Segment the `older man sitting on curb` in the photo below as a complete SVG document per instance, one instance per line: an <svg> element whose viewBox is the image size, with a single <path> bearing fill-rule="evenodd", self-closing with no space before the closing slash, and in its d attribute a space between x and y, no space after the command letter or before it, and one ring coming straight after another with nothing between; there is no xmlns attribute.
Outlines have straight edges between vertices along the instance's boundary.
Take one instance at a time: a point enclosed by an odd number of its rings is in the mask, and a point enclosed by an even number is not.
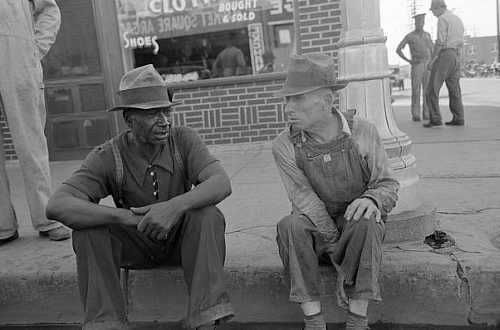
<svg viewBox="0 0 500 330"><path fill-rule="evenodd" d="M332 263L337 270L337 298L340 305L348 310L346 329L367 329L367 309L369 300L381 300L378 278L381 262L386 217L396 203L399 184L392 176L386 154L375 126L359 118L346 117L334 108L335 91L344 88L346 84L336 81L333 58L320 54L304 56L292 56L284 88L278 93L286 98L286 112L291 127L277 137L273 143L273 154L292 207L292 213L279 221L277 238L280 254L290 286L290 301L299 303L303 311L306 330L327 329L321 310L318 265L320 261Z"/></svg>
<svg viewBox="0 0 500 330"><path fill-rule="evenodd" d="M225 256L225 223L223 214L214 206L231 193L230 181L225 171L193 130L183 127L171 127L171 109L174 104L170 101L165 83L151 64L126 73L121 80L119 96L122 104L111 110L123 110L123 116L130 129L92 151L81 166L56 192L49 201L47 214L73 229L73 247L76 254L79 287L85 314L83 329L127 329L127 324L124 301L119 282L119 266L146 268L167 264L182 266L189 293L189 300L186 321L187 326L199 329L213 329L216 323L232 316L233 311L223 280L223 267ZM113 196L117 208L98 205L99 201L109 195Z"/></svg>

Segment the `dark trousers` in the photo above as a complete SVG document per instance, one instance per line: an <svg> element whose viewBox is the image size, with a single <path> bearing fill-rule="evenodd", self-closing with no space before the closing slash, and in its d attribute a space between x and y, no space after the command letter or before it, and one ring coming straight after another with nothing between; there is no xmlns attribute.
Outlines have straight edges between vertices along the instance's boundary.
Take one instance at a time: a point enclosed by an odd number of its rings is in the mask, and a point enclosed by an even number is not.
<svg viewBox="0 0 500 330"><path fill-rule="evenodd" d="M136 268L150 268L161 265L177 265L182 266L189 293L189 302L186 321L189 326L194 327L222 318L231 316L233 312L225 287L223 277L223 266L225 258L225 222L223 214L214 206L188 211L180 222L174 227L165 241L153 240L132 227L113 225L73 231L73 247L76 254L79 288L85 316L83 329L125 329L127 322L123 295L120 286L119 275L121 266Z"/></svg>
<svg viewBox="0 0 500 330"><path fill-rule="evenodd" d="M315 225L304 216L293 214L282 219L278 224L278 233L277 238L279 251L285 270L285 274L289 282L290 290L290 301L299 303L320 300L319 259L335 263L345 276L346 293L350 299L362 299L381 300L380 290L378 279L382 256L382 244L385 233L385 223L377 223L372 219L346 222L342 218L337 225L341 231L341 235L333 250L329 252L330 257L324 254L328 248L322 241Z"/></svg>
<svg viewBox="0 0 500 330"><path fill-rule="evenodd" d="M439 93L444 81L446 84L449 95L449 107L455 121L464 121L464 111L459 80L460 80L460 57L457 50L453 49L443 49L440 53L433 65L432 68L426 93L426 98L429 109L430 118L430 122L438 124L442 124L442 120L439 105Z"/></svg>

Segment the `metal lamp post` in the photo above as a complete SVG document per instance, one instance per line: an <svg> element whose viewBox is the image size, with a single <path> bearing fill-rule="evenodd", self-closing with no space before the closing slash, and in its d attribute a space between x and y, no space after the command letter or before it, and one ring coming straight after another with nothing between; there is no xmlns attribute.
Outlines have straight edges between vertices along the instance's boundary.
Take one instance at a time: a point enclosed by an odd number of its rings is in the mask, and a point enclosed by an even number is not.
<svg viewBox="0 0 500 330"><path fill-rule="evenodd" d="M433 231L435 227L435 218L432 207L421 205L417 192L419 178L416 169L416 159L411 152L412 143L409 137L399 129L394 118L390 94L390 75L385 35L380 27L379 0L342 0L341 5L343 30L337 48L339 64L339 78L350 81L348 87L342 91L340 99L341 107L344 112L348 109L356 109L359 116L366 118L375 124L382 139L393 169L401 185L399 200L396 209L391 213L392 221L388 222L386 241L397 241L421 238L426 234Z"/></svg>

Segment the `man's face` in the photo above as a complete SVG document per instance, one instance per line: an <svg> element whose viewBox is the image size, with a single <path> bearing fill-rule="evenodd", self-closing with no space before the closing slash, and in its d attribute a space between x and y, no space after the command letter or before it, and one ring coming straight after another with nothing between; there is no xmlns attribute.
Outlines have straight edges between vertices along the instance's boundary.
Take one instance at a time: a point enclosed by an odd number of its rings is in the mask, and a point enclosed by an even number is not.
<svg viewBox="0 0 500 330"><path fill-rule="evenodd" d="M321 95L318 91L309 92L309 93L291 96L287 96L285 99L285 111L287 115L289 123L295 127L301 129L308 129L312 128L324 120L325 114L325 109L328 105L326 104L325 97Z"/></svg>
<svg viewBox="0 0 500 330"><path fill-rule="evenodd" d="M148 110L132 110L127 119L127 122L132 132L139 142L147 144L163 144L167 142L167 140L171 123L171 110L170 106L165 108L160 108Z"/></svg>
<svg viewBox="0 0 500 330"><path fill-rule="evenodd" d="M430 9L434 16L437 17L441 16L444 13L445 9L441 7L431 7Z"/></svg>
<svg viewBox="0 0 500 330"><path fill-rule="evenodd" d="M415 29L418 31L424 30L423 29L425 23L425 19L424 16L420 16L422 17L416 17L415 20Z"/></svg>

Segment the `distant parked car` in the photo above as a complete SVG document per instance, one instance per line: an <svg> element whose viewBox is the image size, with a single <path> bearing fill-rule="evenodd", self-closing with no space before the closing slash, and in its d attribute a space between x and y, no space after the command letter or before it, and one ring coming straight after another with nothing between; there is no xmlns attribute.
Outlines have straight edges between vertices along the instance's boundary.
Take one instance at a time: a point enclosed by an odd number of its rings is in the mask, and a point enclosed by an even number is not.
<svg viewBox="0 0 500 330"><path fill-rule="evenodd" d="M401 75L399 67L391 67L391 71L392 71L390 78L391 82L391 87L394 88L399 88L399 90L404 90L404 77Z"/></svg>

